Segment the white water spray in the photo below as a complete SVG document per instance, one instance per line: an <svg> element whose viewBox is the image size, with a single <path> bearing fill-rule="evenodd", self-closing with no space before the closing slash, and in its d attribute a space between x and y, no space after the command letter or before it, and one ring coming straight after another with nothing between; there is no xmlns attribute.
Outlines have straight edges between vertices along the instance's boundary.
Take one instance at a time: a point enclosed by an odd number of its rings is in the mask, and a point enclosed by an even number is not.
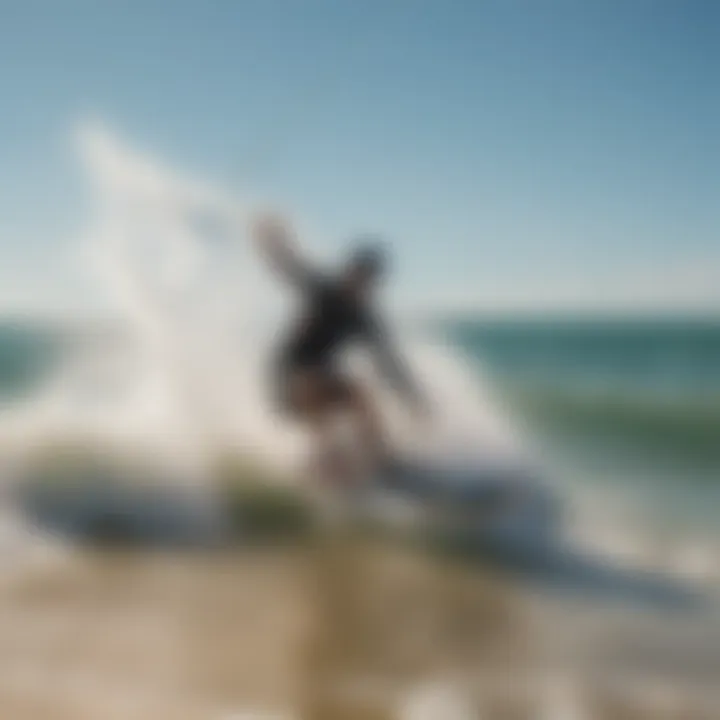
<svg viewBox="0 0 720 720"><path fill-rule="evenodd" d="M92 188L92 209L82 241L89 267L120 322L107 334L91 329L59 373L49 392L0 418L0 432L25 439L27 447L48 439L81 436L130 451L148 448L172 470L178 481L206 487L211 463L218 453L248 454L285 472L297 467L307 449L305 436L275 415L270 399L268 365L274 335L257 322L273 315L283 291L255 256L245 234L250 204L223 189L182 175L130 147L101 124L81 125L76 142ZM512 434L475 376L444 348L409 338L402 344L413 369L433 400L437 413L432 427L420 432L396 401L368 371L367 380L376 386L396 443L408 451L458 459L518 458Z"/></svg>

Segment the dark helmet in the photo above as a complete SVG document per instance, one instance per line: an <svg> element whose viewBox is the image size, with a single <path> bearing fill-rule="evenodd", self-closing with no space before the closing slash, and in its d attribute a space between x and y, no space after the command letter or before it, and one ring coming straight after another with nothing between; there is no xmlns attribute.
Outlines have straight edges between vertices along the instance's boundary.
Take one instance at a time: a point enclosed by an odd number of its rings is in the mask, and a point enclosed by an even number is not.
<svg viewBox="0 0 720 720"><path fill-rule="evenodd" d="M388 267L388 261L386 247L375 237L364 236L357 239L349 260L348 266L351 271L356 271L373 278L378 278L386 274Z"/></svg>

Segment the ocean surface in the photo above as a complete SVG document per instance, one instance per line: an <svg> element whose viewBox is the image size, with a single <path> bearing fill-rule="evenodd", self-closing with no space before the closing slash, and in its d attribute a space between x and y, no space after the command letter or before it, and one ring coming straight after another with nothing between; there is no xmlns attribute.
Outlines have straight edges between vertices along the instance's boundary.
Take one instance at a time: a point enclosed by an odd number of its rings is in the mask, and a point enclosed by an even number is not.
<svg viewBox="0 0 720 720"><path fill-rule="evenodd" d="M443 344L448 355L464 359L473 381L489 390L497 408L487 408L488 415L498 410L509 420L521 441L570 492L609 502L612 511L651 523L659 529L720 537L717 515L720 505L720 322L695 320L613 321L489 321L463 319L433 327L432 335ZM60 379L77 378L81 367L83 393L107 382L108 358L117 363L127 340L119 342L117 334L83 328L7 320L0 325L0 399L5 426L11 428L14 416L24 416L57 386ZM117 399L105 397L105 413L121 412ZM260 387L252 402L261 402L266 387ZM248 398L236 397L230 403L241 407ZM77 408L64 411L67 420ZM457 401L450 395L447 405ZM452 416L454 407L444 408Z"/></svg>
<svg viewBox="0 0 720 720"><path fill-rule="evenodd" d="M670 320L616 321L453 322L439 330L485 374L527 437L568 485L600 497L605 495L640 519L654 520L655 526L701 534L720 534L717 512L720 507L720 321Z"/></svg>

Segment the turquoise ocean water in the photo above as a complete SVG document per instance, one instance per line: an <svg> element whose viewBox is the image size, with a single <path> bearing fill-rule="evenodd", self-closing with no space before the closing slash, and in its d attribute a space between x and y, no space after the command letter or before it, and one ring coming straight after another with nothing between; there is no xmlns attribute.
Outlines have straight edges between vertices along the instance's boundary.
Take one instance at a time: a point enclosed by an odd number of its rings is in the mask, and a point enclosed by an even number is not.
<svg viewBox="0 0 720 720"><path fill-rule="evenodd" d="M619 498L624 505L662 525L720 534L717 514L720 507L720 321L668 320L647 321L542 321L450 322L439 331L485 373L530 442L543 454L552 468L571 483Z"/></svg>

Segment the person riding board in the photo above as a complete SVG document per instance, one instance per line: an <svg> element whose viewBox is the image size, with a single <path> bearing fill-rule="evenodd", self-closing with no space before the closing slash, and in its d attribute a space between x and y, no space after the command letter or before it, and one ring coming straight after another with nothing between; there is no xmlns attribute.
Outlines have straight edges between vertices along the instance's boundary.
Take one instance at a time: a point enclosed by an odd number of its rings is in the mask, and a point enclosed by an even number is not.
<svg viewBox="0 0 720 720"><path fill-rule="evenodd" d="M349 416L371 469L392 469L398 466L388 447L386 433L370 393L360 381L344 373L339 366L339 356L351 344L360 343L371 350L382 374L416 414L426 420L430 415L429 404L395 349L393 341L384 321L374 305L374 294L386 270L385 254L379 244L365 241L358 245L340 273L322 273L300 258L288 227L277 215L265 214L253 219L252 235L263 257L300 295L304 310L276 350L273 378L274 391L281 410L309 428L314 436L322 463L322 472L336 478L353 472L346 459L333 445L333 425L340 415Z"/></svg>

